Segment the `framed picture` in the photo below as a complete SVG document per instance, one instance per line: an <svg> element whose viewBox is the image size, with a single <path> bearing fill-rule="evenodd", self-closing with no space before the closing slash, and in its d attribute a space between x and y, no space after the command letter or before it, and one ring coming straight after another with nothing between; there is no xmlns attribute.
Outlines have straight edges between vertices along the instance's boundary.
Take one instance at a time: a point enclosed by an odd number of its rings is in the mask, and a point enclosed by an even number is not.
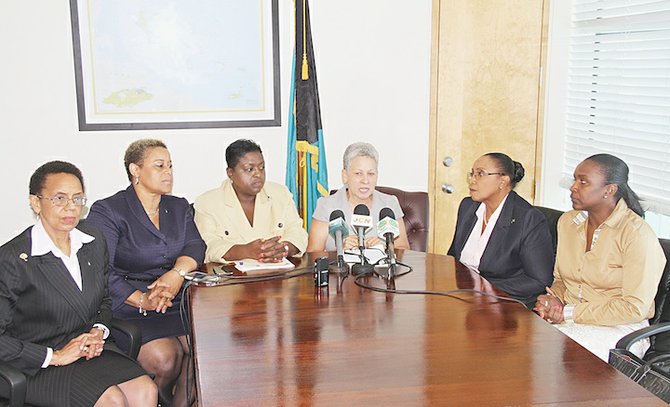
<svg viewBox="0 0 670 407"><path fill-rule="evenodd" d="M278 14L278 0L142 0L118 0L112 1L70 0L79 130L113 130L277 126L281 125Z"/></svg>

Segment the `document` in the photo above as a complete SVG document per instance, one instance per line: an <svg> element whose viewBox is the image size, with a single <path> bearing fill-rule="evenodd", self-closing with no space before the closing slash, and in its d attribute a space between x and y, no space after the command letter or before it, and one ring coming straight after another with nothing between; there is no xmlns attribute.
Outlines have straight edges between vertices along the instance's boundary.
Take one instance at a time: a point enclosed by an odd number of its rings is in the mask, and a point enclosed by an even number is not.
<svg viewBox="0 0 670 407"><path fill-rule="evenodd" d="M235 266L239 271L244 272L254 271L261 270L290 270L295 268L294 264L290 262L287 258L283 258L280 262L274 263L270 263L260 262L254 259L243 259L235 262Z"/></svg>

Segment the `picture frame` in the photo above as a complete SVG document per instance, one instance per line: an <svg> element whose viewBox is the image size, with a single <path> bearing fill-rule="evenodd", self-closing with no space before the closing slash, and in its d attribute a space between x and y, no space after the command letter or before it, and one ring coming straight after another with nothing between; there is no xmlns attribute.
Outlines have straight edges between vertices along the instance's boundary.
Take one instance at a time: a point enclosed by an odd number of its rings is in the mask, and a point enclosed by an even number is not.
<svg viewBox="0 0 670 407"><path fill-rule="evenodd" d="M102 2L89 0L70 0L78 121L80 131L281 126L278 0L178 0L167 2L159 0Z"/></svg>

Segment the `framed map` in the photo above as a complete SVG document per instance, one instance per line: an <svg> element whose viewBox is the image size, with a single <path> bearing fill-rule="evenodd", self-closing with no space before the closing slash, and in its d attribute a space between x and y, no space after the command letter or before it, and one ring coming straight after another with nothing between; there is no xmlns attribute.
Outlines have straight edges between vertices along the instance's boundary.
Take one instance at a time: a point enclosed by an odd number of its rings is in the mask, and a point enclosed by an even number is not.
<svg viewBox="0 0 670 407"><path fill-rule="evenodd" d="M79 130L109 130L276 126L281 125L278 18L278 0L118 0L112 1L70 0Z"/></svg>

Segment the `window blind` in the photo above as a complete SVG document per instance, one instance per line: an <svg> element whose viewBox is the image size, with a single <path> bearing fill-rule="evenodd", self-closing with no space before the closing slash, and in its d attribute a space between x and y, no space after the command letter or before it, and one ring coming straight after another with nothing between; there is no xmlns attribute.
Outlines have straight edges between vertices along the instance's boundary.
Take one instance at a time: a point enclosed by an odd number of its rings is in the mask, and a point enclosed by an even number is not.
<svg viewBox="0 0 670 407"><path fill-rule="evenodd" d="M610 153L623 159L630 166L630 185L642 199L643 208L670 216L670 0L573 0L572 21L570 40L564 172L565 180L571 180L575 166L590 155L602 152Z"/></svg>

